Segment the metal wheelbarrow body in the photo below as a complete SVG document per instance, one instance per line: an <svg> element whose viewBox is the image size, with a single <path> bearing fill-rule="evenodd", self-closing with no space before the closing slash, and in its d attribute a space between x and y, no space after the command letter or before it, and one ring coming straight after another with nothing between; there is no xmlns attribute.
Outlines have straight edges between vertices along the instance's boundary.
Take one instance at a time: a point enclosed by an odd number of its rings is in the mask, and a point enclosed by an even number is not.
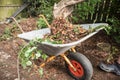
<svg viewBox="0 0 120 80"><path fill-rule="evenodd" d="M72 47L77 45L78 44L79 44L84 41L91 37L100 31L102 29L100 29L94 32L89 34L82 38L77 41L65 44L53 44L45 42L41 42L43 43L39 44L39 48L48 55L52 56L56 56L67 51L68 50ZM49 28L45 28L45 29L36 30L24 33L18 35L18 37L19 37L26 40L31 40L37 38L43 38L44 35L50 33L51 32ZM90 28L88 27L90 27L94 28L98 26L103 25L107 26L109 24L103 23L97 23L95 24L81 24L81 26L87 30Z"/></svg>

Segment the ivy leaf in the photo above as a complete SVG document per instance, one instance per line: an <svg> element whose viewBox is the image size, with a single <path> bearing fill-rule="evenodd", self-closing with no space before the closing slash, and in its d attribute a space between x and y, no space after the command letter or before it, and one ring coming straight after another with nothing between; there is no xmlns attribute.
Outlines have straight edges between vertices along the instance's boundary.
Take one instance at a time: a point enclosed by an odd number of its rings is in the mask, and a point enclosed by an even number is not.
<svg viewBox="0 0 120 80"><path fill-rule="evenodd" d="M22 61L21 64L24 70L26 68L26 64L25 61Z"/></svg>
<svg viewBox="0 0 120 80"><path fill-rule="evenodd" d="M32 64L32 62L31 61L27 61L26 64L27 66L31 66Z"/></svg>
<svg viewBox="0 0 120 80"><path fill-rule="evenodd" d="M25 51L25 57L29 57L32 52L36 49L37 49L37 47L33 47L31 48L27 48L29 49Z"/></svg>
<svg viewBox="0 0 120 80"><path fill-rule="evenodd" d="M37 21L38 28L46 28L47 26L45 22L42 18L38 18L40 19Z"/></svg>
<svg viewBox="0 0 120 80"><path fill-rule="evenodd" d="M29 46L33 46L34 45L34 41L32 39L29 43Z"/></svg>
<svg viewBox="0 0 120 80"><path fill-rule="evenodd" d="M42 57L45 61L46 60L48 56L46 54L42 54L41 58Z"/></svg>
<svg viewBox="0 0 120 80"><path fill-rule="evenodd" d="M112 29L112 27L110 26L105 27L104 29L109 36Z"/></svg>
<svg viewBox="0 0 120 80"><path fill-rule="evenodd" d="M43 74L43 68L39 68L41 69L38 69L38 71L41 77Z"/></svg>
<svg viewBox="0 0 120 80"><path fill-rule="evenodd" d="M36 52L38 53L35 54L36 59L38 59L41 55L42 51L40 50Z"/></svg>

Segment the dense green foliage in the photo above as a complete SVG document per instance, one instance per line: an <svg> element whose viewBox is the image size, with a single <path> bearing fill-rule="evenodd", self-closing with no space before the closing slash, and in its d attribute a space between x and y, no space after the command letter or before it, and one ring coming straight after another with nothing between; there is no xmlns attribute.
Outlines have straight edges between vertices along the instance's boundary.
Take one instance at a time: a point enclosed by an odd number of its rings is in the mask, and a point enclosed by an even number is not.
<svg viewBox="0 0 120 80"><path fill-rule="evenodd" d="M16 25L12 24L14 25L10 27L6 27L4 30L4 31L2 35L0 35L0 41L3 41L12 39L14 36L13 32L14 33L15 32L19 32L18 26L17 28Z"/></svg>
<svg viewBox="0 0 120 80"><path fill-rule="evenodd" d="M73 15L72 18L74 23L79 23L80 20L84 20L90 15L88 14L92 14L95 13L95 9L96 5L97 4L101 2L101 0L89 0L86 2L80 3L76 5L75 4L75 9L72 15Z"/></svg>
<svg viewBox="0 0 120 80"><path fill-rule="evenodd" d="M108 22L110 25L111 26L107 28L107 32L109 36L110 34L110 38L111 36L116 42L120 44L120 7L119 0L111 0L113 1L112 4L110 12L110 16L111 16L113 17L109 18Z"/></svg>
<svg viewBox="0 0 120 80"><path fill-rule="evenodd" d="M120 43L120 20L119 20L116 18L112 18L108 20L110 21L109 22L112 24L110 26L106 27L106 31L108 35L112 38L118 43Z"/></svg>
<svg viewBox="0 0 120 80"><path fill-rule="evenodd" d="M25 68L28 66L32 66L35 59L38 59L40 57L44 59L45 61L48 56L42 52L42 50L37 49L38 43L38 42L42 42L42 40L40 39L34 39L36 40L31 40L28 44L23 47L19 53L19 56L20 62L24 69Z"/></svg>
<svg viewBox="0 0 120 80"><path fill-rule="evenodd" d="M40 44L43 42L45 42L55 44L61 44L61 42L59 41L53 41L49 39L45 39L37 38L36 39L32 40L26 45L23 47L22 48L20 52L19 51L19 56L20 62L24 69L25 68L28 66L32 66L34 62L34 60L40 58L40 57L44 60L46 60L48 56L44 53L43 54L42 50L37 48L39 45Z"/></svg>
<svg viewBox="0 0 120 80"><path fill-rule="evenodd" d="M44 20L43 18L39 18L37 22L37 25L38 29L45 28L47 27L47 25Z"/></svg>
<svg viewBox="0 0 120 80"><path fill-rule="evenodd" d="M61 0L24 0L24 2L30 2L31 3L30 6L27 7L24 11L24 16L38 16L40 14L44 14L48 21L50 22L51 21L53 17L52 14L54 3L56 3ZM27 14L26 15L26 13L27 13Z"/></svg>
<svg viewBox="0 0 120 80"><path fill-rule="evenodd" d="M5 29L2 35L0 35L0 41L2 41L10 39L12 35L11 32L12 31L8 28L5 28Z"/></svg>

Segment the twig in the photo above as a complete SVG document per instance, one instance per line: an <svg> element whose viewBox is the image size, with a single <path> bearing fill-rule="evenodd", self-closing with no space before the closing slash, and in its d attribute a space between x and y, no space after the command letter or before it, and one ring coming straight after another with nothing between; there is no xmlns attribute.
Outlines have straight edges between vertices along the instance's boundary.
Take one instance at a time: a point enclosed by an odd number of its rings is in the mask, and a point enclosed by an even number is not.
<svg viewBox="0 0 120 80"><path fill-rule="evenodd" d="M19 55L17 58L17 68L18 80L20 80L20 74L19 63Z"/></svg>
<svg viewBox="0 0 120 80"><path fill-rule="evenodd" d="M18 76L17 80L20 80L20 73L19 62L19 55L18 53L17 60L17 76ZM18 52L13 48L16 54Z"/></svg>

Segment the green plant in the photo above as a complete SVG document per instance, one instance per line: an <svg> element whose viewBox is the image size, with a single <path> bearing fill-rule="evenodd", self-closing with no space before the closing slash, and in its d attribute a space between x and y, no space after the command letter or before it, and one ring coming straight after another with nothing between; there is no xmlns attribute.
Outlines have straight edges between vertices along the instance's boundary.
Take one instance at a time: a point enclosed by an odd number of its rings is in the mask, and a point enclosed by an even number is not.
<svg viewBox="0 0 120 80"><path fill-rule="evenodd" d="M56 3L61 0L22 0L25 2L30 2L31 3L30 6L29 6L24 10L23 15L25 16L36 16L40 14L44 14L49 22L52 21L53 17L52 14L54 3ZM27 15L26 14L27 12Z"/></svg>
<svg viewBox="0 0 120 80"><path fill-rule="evenodd" d="M88 14L93 14L95 11L96 4L101 2L101 0L90 0L86 2L85 2L75 5L75 8L73 13L72 16L73 23L79 23L80 19L83 20L84 20L90 15Z"/></svg>
<svg viewBox="0 0 120 80"><path fill-rule="evenodd" d="M41 51L43 50L38 50L37 47L37 45L38 47L37 42L41 42L43 40L36 39L35 40L31 40L28 44L23 47L20 52L19 55L20 62L24 69L25 68L28 66L32 66L34 58L35 59L37 59L43 55L45 56L41 58L44 58L44 60L48 57Z"/></svg>
<svg viewBox="0 0 120 80"><path fill-rule="evenodd" d="M114 17L114 18L109 19L109 21L111 25L105 28L106 31L109 36L111 36L111 38L112 38L118 43L120 43L120 20L118 20L118 19Z"/></svg>
<svg viewBox="0 0 120 80"><path fill-rule="evenodd" d="M20 62L24 69L25 68L28 66L32 66L33 62L34 59L38 59L40 57L45 60L46 60L48 56L44 53L41 51L43 50L37 49L37 46L39 46L38 43L46 42L50 43L55 44L59 43L59 41L52 41L49 39L45 39L37 38L33 40L32 40L26 45L22 48L19 54L19 56Z"/></svg>
<svg viewBox="0 0 120 80"><path fill-rule="evenodd" d="M47 26L47 25L43 19L44 18L39 18L37 22L37 23L38 28L42 29L40 28L46 28Z"/></svg>
<svg viewBox="0 0 120 80"><path fill-rule="evenodd" d="M24 69L29 66L30 67L32 67L34 64L34 60L40 58L40 57L45 61L48 57L45 53L41 52L43 51L37 48L39 45L37 44L44 42L55 44L61 43L58 41L54 41L49 39L45 39L37 38L33 40L32 40L26 45L23 47L22 48L20 52L19 53L19 57L18 55L20 62L20 63ZM38 72L40 75L41 77L43 74L43 70L44 69L40 68L39 67Z"/></svg>
<svg viewBox="0 0 120 80"><path fill-rule="evenodd" d="M3 34L0 36L0 41L6 40L11 38L12 36L11 29L7 27L6 27Z"/></svg>
<svg viewBox="0 0 120 80"><path fill-rule="evenodd" d="M39 68L41 69L38 69L38 71L41 77L42 77L43 73L43 68Z"/></svg>
<svg viewBox="0 0 120 80"><path fill-rule="evenodd" d="M107 62L110 63L114 58L114 54L115 56L118 52L119 51L116 47L112 46L111 45L111 50L109 56L107 58Z"/></svg>

